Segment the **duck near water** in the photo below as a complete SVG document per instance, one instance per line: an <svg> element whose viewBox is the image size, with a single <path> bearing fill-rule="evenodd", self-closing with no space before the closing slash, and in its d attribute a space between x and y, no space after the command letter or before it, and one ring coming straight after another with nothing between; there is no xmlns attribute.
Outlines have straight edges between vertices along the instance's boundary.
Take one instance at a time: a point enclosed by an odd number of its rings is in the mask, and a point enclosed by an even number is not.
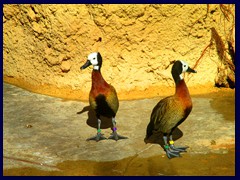
<svg viewBox="0 0 240 180"><path fill-rule="evenodd" d="M107 117L112 119L112 134L108 139L118 140L121 139L127 139L127 137L122 136L118 134L117 133L116 121L115 117L119 107L119 103L116 91L114 87L106 82L102 76L101 72L102 60L101 54L98 52L94 52L90 54L89 54L86 62L80 69L82 70L86 68L91 65L93 65L92 78L92 86L90 91L89 98L90 107L94 109L98 120L98 126L97 133L96 135L92 137L87 139L88 140L94 140L98 141L101 140L106 139L101 132L101 121L100 116L102 116Z"/></svg>
<svg viewBox="0 0 240 180"><path fill-rule="evenodd" d="M187 118L190 113L192 109L192 101L189 92L182 75L185 72L196 73L196 71L190 68L186 62L181 60L178 60L173 64L171 73L175 82L176 88L175 94L171 96L165 98L159 101L152 111L149 124L148 123L145 141L155 132L159 132L163 133L164 149L169 159L175 157L179 157L181 152L185 152L188 147L175 147L174 142L172 136L173 131ZM168 144L168 135L170 140Z"/></svg>

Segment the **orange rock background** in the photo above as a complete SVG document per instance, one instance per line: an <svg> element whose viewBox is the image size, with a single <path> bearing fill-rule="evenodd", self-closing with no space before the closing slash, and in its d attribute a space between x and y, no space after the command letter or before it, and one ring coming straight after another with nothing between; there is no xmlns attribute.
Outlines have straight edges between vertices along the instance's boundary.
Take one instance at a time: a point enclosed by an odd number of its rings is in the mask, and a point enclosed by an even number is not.
<svg viewBox="0 0 240 180"><path fill-rule="evenodd" d="M192 94L212 92L217 91L215 84L219 66L221 65L216 46L209 47L198 62L198 60L211 41L211 28L215 28L224 43L227 58L231 59L227 49L228 40L234 44L235 38L235 5L204 4L200 5L168 4L120 5L59 5L8 5L4 4L3 9L3 69L4 81L27 89L35 92L70 99L87 100L91 84L91 67L81 72L80 68L85 62L88 54L94 51L99 51L103 58L102 73L106 81L113 85L116 89L120 99L133 99L166 95L174 92L174 82L171 76L171 61L179 59L187 61L191 67L195 67L198 73L193 75L185 75L185 79Z"/></svg>

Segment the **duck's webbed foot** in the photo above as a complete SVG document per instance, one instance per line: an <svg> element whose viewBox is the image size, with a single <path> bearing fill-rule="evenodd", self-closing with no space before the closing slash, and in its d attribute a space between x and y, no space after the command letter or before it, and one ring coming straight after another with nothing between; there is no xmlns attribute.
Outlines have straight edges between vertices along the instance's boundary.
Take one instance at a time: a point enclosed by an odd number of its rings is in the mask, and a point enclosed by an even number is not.
<svg viewBox="0 0 240 180"><path fill-rule="evenodd" d="M88 138L87 141L94 140L98 142L98 141L107 139L106 136L105 138L101 132L98 132L95 136Z"/></svg>
<svg viewBox="0 0 240 180"><path fill-rule="evenodd" d="M164 146L164 147L166 154L169 159L176 157L181 157L180 152L178 151L173 150L169 147L171 146L165 145Z"/></svg>
<svg viewBox="0 0 240 180"><path fill-rule="evenodd" d="M121 139L128 139L128 137L122 136L118 134L117 135L117 130L115 118L114 116L112 119L112 122L113 126L112 131L113 131L109 138L107 139L112 139L117 141Z"/></svg>
<svg viewBox="0 0 240 180"><path fill-rule="evenodd" d="M108 139L112 139L117 141L121 139L127 139L129 138L118 134L117 133L116 128L114 128L112 133Z"/></svg>
<svg viewBox="0 0 240 180"><path fill-rule="evenodd" d="M175 151L182 152L187 152L186 149L190 147L187 146L183 147L175 147L172 143L170 146L170 149Z"/></svg>

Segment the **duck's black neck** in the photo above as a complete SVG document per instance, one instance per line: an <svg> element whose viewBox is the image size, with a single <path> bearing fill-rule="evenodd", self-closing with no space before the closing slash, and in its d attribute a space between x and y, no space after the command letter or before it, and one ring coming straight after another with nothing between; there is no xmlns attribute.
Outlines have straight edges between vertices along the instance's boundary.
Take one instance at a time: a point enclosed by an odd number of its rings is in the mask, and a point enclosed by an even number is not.
<svg viewBox="0 0 240 180"><path fill-rule="evenodd" d="M172 76L176 85L180 83L179 82L183 79L180 78L180 74L174 72L173 71Z"/></svg>
<svg viewBox="0 0 240 180"><path fill-rule="evenodd" d="M173 66L171 71L173 79L174 79L176 86L181 80L180 76L182 73L182 64L179 60L175 62Z"/></svg>

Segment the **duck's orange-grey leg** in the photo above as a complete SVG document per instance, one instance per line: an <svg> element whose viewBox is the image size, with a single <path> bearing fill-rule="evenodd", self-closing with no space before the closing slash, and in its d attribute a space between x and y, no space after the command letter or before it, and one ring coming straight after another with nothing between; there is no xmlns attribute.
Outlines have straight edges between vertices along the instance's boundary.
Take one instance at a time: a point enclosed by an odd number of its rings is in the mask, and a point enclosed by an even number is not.
<svg viewBox="0 0 240 180"><path fill-rule="evenodd" d="M118 141L116 140L124 139L128 139L128 137L122 136L118 134L117 135L117 130L115 117L112 117L112 121L113 127L112 129L113 131L111 135L108 139L112 139Z"/></svg>

